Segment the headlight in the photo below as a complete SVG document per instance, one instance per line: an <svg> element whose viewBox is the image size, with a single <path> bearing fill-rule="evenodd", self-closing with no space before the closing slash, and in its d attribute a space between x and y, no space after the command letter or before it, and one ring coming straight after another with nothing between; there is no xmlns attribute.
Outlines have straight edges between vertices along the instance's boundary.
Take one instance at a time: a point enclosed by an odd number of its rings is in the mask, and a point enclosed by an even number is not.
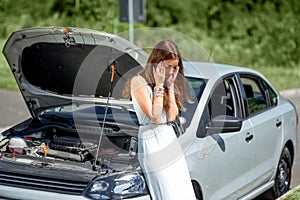
<svg viewBox="0 0 300 200"><path fill-rule="evenodd" d="M102 177L96 179L88 186L86 192L85 190L84 196L88 197L89 198L98 200L107 199L118 199L127 198L145 195L147 194L144 177L137 172L125 172L127 173L118 174L103 178L100 178Z"/></svg>

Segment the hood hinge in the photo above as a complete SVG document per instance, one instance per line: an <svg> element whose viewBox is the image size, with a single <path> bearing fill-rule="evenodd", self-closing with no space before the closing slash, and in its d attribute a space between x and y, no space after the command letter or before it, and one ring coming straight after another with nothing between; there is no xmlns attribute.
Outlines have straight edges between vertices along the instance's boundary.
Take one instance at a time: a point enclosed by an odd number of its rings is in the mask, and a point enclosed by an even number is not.
<svg viewBox="0 0 300 200"><path fill-rule="evenodd" d="M39 107L39 104L37 99L35 98L29 98L26 102L27 105L29 109L31 114L34 116L35 116L34 111L35 109Z"/></svg>
<svg viewBox="0 0 300 200"><path fill-rule="evenodd" d="M75 45L76 44L75 39L75 38L70 36L69 32L64 32L65 34L63 38L65 42L65 45L68 49L71 45Z"/></svg>

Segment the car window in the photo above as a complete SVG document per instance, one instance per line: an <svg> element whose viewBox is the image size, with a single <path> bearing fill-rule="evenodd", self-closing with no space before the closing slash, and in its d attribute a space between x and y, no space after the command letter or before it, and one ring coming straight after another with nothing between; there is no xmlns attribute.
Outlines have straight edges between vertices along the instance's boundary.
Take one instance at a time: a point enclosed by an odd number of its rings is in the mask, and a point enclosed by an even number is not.
<svg viewBox="0 0 300 200"><path fill-rule="evenodd" d="M208 101L208 103L203 112L198 128L197 133L197 137L205 137L207 132L206 127L212 119L218 116L222 115L226 115L236 117L241 117L241 106L238 100L237 95L234 78L232 77L225 79L217 83L212 92Z"/></svg>
<svg viewBox="0 0 300 200"><path fill-rule="evenodd" d="M236 97L236 93L233 86L233 82L229 80L231 80L232 79L228 79L224 80L215 87L214 91L213 91L209 101L208 106L210 116L210 120L217 116L222 115L227 115L235 117L239 114L237 106Z"/></svg>
<svg viewBox="0 0 300 200"><path fill-rule="evenodd" d="M185 111L181 111L180 115L183 117L185 122L183 124L184 129L191 125L190 124L194 114L199 101L203 93L203 91L206 85L207 80L205 79L198 78L186 77L188 84L189 90L187 90L191 99L194 102L188 102L184 101L184 105L186 109Z"/></svg>
<svg viewBox="0 0 300 200"><path fill-rule="evenodd" d="M254 78L246 77L241 77L241 81L244 89L246 100L246 110L248 110L248 115L252 115L257 113L263 110L268 107L268 105L266 99L265 94L258 80Z"/></svg>
<svg viewBox="0 0 300 200"><path fill-rule="evenodd" d="M278 99L277 95L274 91L270 86L266 84L268 93L269 95L270 102L271 106L276 106L277 104Z"/></svg>

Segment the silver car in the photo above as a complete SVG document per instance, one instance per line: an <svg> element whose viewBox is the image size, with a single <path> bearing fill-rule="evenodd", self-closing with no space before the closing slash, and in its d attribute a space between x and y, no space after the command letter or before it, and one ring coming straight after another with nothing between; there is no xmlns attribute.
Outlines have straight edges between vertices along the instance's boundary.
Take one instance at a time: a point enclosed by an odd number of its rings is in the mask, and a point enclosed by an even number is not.
<svg viewBox="0 0 300 200"><path fill-rule="evenodd" d="M12 127L0 134L0 197L14 199L131 199L142 200L151 199L143 174L137 159L137 142L138 122L131 101L122 97L122 92L127 81L134 74L142 69L147 59L147 54L141 49L120 37L101 32L83 29L45 28L34 28L13 32L7 42L3 51L32 117ZM185 103L187 110L180 113L180 117L185 133L177 136L185 154L197 199L211 200L224 199L251 199L263 193L266 198L273 199L287 192L290 186L292 168L297 148L297 135L298 117L294 105L288 100L283 98L267 80L258 72L245 68L211 63L186 61L184 64L188 90L194 103Z"/></svg>

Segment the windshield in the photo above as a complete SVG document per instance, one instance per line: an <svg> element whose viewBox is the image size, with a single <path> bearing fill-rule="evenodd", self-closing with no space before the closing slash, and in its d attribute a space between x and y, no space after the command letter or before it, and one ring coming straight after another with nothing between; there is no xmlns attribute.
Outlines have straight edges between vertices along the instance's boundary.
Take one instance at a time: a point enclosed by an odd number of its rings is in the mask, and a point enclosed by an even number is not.
<svg viewBox="0 0 300 200"><path fill-rule="evenodd" d="M48 109L41 113L40 118L50 120L58 121L63 123L68 122L72 124L74 123L74 120L81 121L93 121L98 123L103 121L107 103L107 101L102 101L100 102L95 102L91 103L85 102L73 102L73 104L56 107ZM125 100L115 101L111 99L108 104L106 117L105 121L109 123L121 124L125 124L131 126L138 126L138 120L134 111L131 101ZM201 97L207 81L205 79L189 77L186 77L189 83L187 88L188 94L193 102L191 103L185 101L184 104L186 108L186 111L181 111L180 115L185 119L184 128L188 127L194 114L196 108Z"/></svg>
<svg viewBox="0 0 300 200"><path fill-rule="evenodd" d="M184 102L185 107L186 109L185 111L181 111L180 116L184 118L185 119L183 125L184 129L186 129L190 124L195 112L197 106L199 101L200 101L202 95L207 82L207 80L205 79L200 78L186 77L187 81L188 79L189 87L191 88L190 92L191 92L190 96L191 96L193 101L192 103Z"/></svg>

